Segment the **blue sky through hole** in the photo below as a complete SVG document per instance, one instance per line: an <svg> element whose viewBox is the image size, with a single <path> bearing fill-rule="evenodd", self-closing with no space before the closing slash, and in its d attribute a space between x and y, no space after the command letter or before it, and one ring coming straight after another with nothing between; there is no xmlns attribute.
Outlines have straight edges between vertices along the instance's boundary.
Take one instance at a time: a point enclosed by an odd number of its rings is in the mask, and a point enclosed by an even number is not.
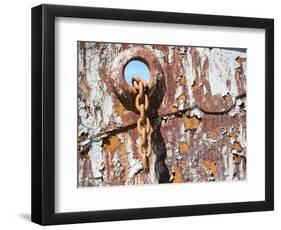
<svg viewBox="0 0 281 230"><path fill-rule="evenodd" d="M125 78L128 83L131 84L132 77L134 76L138 76L142 79L146 81L149 81L150 77L150 73L148 68L146 64L141 61L137 60L133 60L128 63L125 68L124 73Z"/></svg>

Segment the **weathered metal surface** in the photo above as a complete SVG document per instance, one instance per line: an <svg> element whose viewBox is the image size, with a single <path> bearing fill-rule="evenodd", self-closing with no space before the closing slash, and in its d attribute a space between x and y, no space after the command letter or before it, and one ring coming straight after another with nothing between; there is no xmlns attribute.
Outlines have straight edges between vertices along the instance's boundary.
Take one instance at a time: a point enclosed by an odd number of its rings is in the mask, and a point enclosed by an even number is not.
<svg viewBox="0 0 281 230"><path fill-rule="evenodd" d="M246 53L226 49L149 45L118 44L87 42L78 42L78 185L83 186L168 183L209 181L225 181L246 179ZM141 139L136 129L136 123L139 116L134 108L134 102L135 98L130 91L130 86L125 80L123 74L124 67L132 59L140 59L148 65L151 75L151 82L152 89L149 95L150 107L148 116L151 120L152 126L151 140L152 144L152 154L149 161L150 169L148 174L143 172L142 156L138 148Z"/></svg>

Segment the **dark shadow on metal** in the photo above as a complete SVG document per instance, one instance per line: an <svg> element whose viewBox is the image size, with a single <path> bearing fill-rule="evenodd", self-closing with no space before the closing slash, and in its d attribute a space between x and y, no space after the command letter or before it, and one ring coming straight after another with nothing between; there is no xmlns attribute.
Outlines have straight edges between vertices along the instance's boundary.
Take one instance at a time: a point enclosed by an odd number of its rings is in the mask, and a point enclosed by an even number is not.
<svg viewBox="0 0 281 230"><path fill-rule="evenodd" d="M161 183L169 183L170 181L170 177L168 168L165 162L165 160L167 156L166 145L164 141L163 137L161 133L161 127L162 119L158 118L154 120L153 125L153 131L151 135L152 149L154 154L156 155L155 168L156 177L158 178L158 182Z"/></svg>
<svg viewBox="0 0 281 230"><path fill-rule="evenodd" d="M157 89L153 96L153 97L150 98L150 104L149 115L150 119L153 118L152 124L153 130L151 134L152 151L156 155L155 168L156 177L157 177L159 183L169 183L170 181L170 177L168 168L165 162L165 160L167 156L166 145L164 141L164 139L161 133L161 125L162 121L163 121L161 117L159 117L158 110L160 106L162 103L166 90L165 77L164 77L160 79L162 80L158 80L156 84L157 84Z"/></svg>

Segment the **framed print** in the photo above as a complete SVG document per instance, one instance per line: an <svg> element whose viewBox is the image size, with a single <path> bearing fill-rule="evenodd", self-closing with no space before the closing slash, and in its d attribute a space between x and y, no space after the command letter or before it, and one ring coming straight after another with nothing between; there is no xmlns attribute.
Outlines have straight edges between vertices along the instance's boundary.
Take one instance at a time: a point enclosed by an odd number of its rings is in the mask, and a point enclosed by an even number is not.
<svg viewBox="0 0 281 230"><path fill-rule="evenodd" d="M42 225L185 216L274 210L274 20L270 19L160 12L71 6L42 5L32 8L32 221Z"/></svg>

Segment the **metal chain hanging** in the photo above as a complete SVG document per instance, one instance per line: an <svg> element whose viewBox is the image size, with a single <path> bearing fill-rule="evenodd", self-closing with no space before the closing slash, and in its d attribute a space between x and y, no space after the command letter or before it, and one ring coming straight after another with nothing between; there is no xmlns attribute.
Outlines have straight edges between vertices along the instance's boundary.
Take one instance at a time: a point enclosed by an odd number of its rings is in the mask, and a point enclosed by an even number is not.
<svg viewBox="0 0 281 230"><path fill-rule="evenodd" d="M149 156L150 158L152 152L151 141L151 134L150 136L151 128L151 124L150 120L146 115L146 113L149 107L149 103L148 92L149 88L147 82L143 80L138 77L133 77L132 79L132 83L135 93L137 94L135 100L135 106L140 115L140 116L137 122L137 130L138 132L141 136L141 141L139 146L139 150L143 157L143 162L144 170L147 174L149 171Z"/></svg>

